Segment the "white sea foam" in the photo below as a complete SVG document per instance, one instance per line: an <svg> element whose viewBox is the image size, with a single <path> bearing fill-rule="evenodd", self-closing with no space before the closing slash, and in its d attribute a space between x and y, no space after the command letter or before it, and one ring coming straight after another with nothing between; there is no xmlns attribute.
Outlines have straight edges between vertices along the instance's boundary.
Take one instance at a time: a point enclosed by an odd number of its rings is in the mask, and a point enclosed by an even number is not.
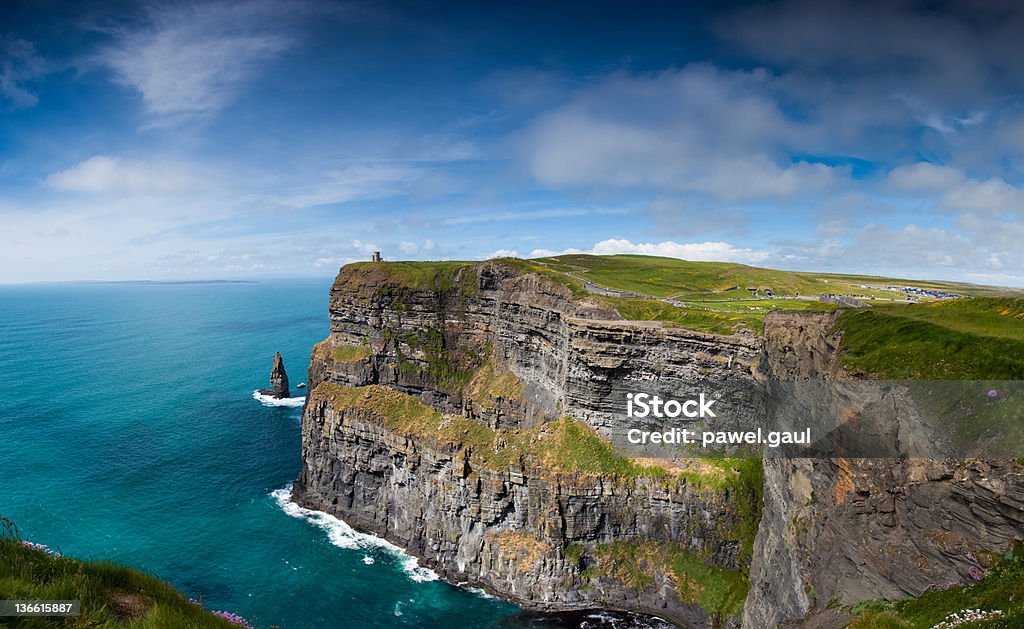
<svg viewBox="0 0 1024 629"><path fill-rule="evenodd" d="M620 628L637 629L641 628L654 629L671 629L672 625L655 617L646 617L631 613L616 615L600 612L589 613L580 624L580 629L598 629L602 628L615 629Z"/></svg>
<svg viewBox="0 0 1024 629"><path fill-rule="evenodd" d="M305 397L274 398L273 396L262 394L258 389L253 392L253 398L257 400L265 406L272 407L301 407L305 401Z"/></svg>
<svg viewBox="0 0 1024 629"><path fill-rule="evenodd" d="M375 563L375 562L374 558L368 555L364 555L362 559L363 563L367 565L371 565Z"/></svg>
<svg viewBox="0 0 1024 629"><path fill-rule="evenodd" d="M384 539L371 534L359 532L342 520L326 513L304 508L291 501L291 483L287 487L273 491L271 495L283 511L289 516L306 520L325 531L331 544L341 548L352 549L361 549L376 548L384 550L395 556L401 564L403 570L414 582L427 582L439 579L439 575L434 571L419 565L418 560L407 553L400 547Z"/></svg>
<svg viewBox="0 0 1024 629"><path fill-rule="evenodd" d="M458 587L463 590L478 596L482 598L492 599L497 598L492 595L482 588L471 586L464 582L458 583Z"/></svg>

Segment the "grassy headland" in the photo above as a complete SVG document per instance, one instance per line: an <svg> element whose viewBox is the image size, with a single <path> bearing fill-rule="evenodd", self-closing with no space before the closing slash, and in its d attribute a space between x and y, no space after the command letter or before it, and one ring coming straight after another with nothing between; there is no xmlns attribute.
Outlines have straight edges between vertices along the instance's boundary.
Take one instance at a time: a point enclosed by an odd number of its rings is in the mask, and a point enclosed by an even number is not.
<svg viewBox="0 0 1024 629"><path fill-rule="evenodd" d="M818 300L823 296L843 296L896 314L902 305L912 307L911 316L925 321L934 318L951 329L988 336L992 330L980 330L967 323L974 315L971 305L934 317L923 306L950 295L1023 303L1024 291L950 282L912 280L871 276L784 271L723 262L696 262L670 258L636 255L601 256L577 254L534 259L500 258L487 262L504 265L522 273L534 273L568 288L574 296L613 306L625 319L658 321L707 333L730 334L745 330L760 334L765 313L775 310L827 310L836 306ZM449 295L449 302L463 300L475 292L473 269L483 262L421 262L356 263L348 266L335 285L336 289L358 290L362 286L385 283L393 290L430 290ZM1004 320L1003 336L1017 334Z"/></svg>
<svg viewBox="0 0 1024 629"><path fill-rule="evenodd" d="M88 562L61 556L45 548L24 543L15 535L9 522L3 522L6 526L0 533L0 600L78 600L81 605L81 615L73 617L10 617L3 619L3 626L28 628L59 627L96 627L146 629L239 628L244 621L231 622L188 600L172 586L156 578L129 568L105 562Z"/></svg>

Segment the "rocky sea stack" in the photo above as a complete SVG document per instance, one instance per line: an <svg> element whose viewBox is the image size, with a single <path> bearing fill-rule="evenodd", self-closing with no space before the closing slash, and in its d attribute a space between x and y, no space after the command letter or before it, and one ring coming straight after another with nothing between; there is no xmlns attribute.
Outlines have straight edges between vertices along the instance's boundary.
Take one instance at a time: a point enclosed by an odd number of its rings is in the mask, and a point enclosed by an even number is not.
<svg viewBox="0 0 1024 629"><path fill-rule="evenodd" d="M289 384L288 376L284 367L282 358L279 352L275 352L275 356L273 366L270 375L270 381L271 389L260 390L260 393L279 399L290 397Z"/></svg>

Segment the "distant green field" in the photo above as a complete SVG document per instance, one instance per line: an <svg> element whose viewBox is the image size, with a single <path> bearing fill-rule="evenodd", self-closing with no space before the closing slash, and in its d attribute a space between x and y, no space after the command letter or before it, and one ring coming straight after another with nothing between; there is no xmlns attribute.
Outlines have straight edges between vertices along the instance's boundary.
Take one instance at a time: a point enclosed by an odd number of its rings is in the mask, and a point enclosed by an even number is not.
<svg viewBox="0 0 1024 629"><path fill-rule="evenodd" d="M1024 300L1001 298L973 298L921 304L885 304L866 309L846 310L837 323L843 334L843 359L847 369L892 379L962 379L1015 380L1024 379Z"/></svg>
<svg viewBox="0 0 1024 629"><path fill-rule="evenodd" d="M813 293L821 283L792 272L758 268L732 263L710 262L693 262L670 258L634 255L599 256L585 255L565 255L535 260L553 269L576 275L595 284L612 289L657 297L668 297L681 294L704 293L737 287L736 296L749 295L746 287L771 288L776 294Z"/></svg>
<svg viewBox="0 0 1024 629"><path fill-rule="evenodd" d="M672 325L706 333L727 335L734 334L743 329L756 333L760 332L764 317L764 313L739 311L725 312L692 308L682 308L657 300L605 297L600 299L613 306L626 320L649 321L662 321Z"/></svg>
<svg viewBox="0 0 1024 629"><path fill-rule="evenodd" d="M680 296L685 299L717 299L750 297L748 288L769 289L776 295L791 295L816 296L829 293L900 299L902 295L884 288L890 286L907 286L943 291L972 296L1011 296L1024 297L1024 291L949 282L912 280L870 276L784 271L724 262L698 262L662 257L635 255L602 256L574 254L532 260L554 270L565 272L607 288L657 297Z"/></svg>

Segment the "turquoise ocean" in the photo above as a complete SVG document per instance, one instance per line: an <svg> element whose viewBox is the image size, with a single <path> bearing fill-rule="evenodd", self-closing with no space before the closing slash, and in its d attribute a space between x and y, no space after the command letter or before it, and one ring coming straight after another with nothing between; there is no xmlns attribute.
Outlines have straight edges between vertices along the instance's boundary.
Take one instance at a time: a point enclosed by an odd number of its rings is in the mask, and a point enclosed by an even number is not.
<svg viewBox="0 0 1024 629"><path fill-rule="evenodd" d="M0 398L0 513L18 524L22 537L78 558L111 560L163 578L212 609L238 613L260 627L523 627L631 625L640 620L583 613L557 617L525 613L514 605L441 580L384 540L354 531L337 519L300 509L287 500L287 489L300 467L300 407L267 406L252 397L255 389L267 386L274 351L280 351L293 386L305 381L310 348L328 334L328 279L247 283L175 284L72 284L0 286L0 381L7 386Z"/></svg>

